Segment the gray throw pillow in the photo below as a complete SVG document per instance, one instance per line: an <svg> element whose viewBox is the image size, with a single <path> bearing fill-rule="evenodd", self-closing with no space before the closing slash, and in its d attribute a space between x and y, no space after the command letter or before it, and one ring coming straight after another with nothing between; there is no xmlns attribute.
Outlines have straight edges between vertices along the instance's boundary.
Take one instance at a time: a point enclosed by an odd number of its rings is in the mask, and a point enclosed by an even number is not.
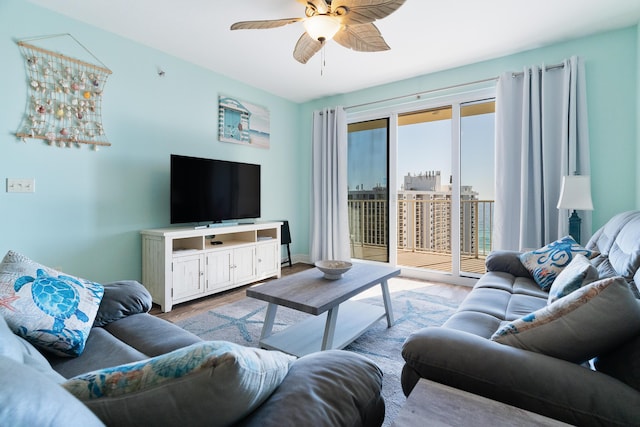
<svg viewBox="0 0 640 427"><path fill-rule="evenodd" d="M581 254L576 254L573 259L567 267L563 269L554 281L549 291L548 303L552 303L558 299L564 297L574 291L598 279L598 272L594 266L590 263L588 259Z"/></svg>

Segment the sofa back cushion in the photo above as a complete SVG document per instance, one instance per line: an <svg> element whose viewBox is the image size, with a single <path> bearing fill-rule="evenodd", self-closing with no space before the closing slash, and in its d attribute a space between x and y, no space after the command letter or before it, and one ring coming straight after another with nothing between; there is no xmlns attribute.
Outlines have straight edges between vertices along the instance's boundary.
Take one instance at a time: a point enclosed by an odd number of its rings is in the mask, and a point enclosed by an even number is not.
<svg viewBox="0 0 640 427"><path fill-rule="evenodd" d="M640 211L630 211L616 215L597 231L586 245L587 249L598 251L600 255L593 261L601 277L616 275L622 276L628 282L633 285L632 291L639 297L638 287L639 283L634 282L640 265Z"/></svg>

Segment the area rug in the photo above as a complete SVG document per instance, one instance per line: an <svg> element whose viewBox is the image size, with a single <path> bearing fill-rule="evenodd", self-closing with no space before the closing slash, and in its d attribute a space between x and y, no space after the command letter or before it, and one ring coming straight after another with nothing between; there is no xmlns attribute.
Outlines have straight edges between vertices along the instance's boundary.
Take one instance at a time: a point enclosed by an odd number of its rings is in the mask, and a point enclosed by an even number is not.
<svg viewBox="0 0 640 427"><path fill-rule="evenodd" d="M392 328L387 328L386 319L380 320L344 350L357 352L373 360L383 370L383 395L386 406L384 426L390 425L406 399L401 389L400 376L404 362L401 355L401 347L407 336L418 329L428 326L439 326L454 312L459 303L430 293L429 287L419 282L412 282L413 286L403 286L401 290L394 290L394 282L390 282L390 286L395 322ZM244 299L180 321L175 324L207 340L225 340L247 346L257 347L266 311L267 303L251 298ZM309 315L279 306L272 331L276 332L303 319ZM382 296L371 296L371 289L360 301L383 307Z"/></svg>

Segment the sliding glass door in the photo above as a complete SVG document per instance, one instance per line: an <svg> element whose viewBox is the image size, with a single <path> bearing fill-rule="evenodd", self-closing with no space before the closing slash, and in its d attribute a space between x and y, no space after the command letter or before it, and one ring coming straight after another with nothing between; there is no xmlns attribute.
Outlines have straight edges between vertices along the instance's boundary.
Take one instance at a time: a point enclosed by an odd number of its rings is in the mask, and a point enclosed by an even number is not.
<svg viewBox="0 0 640 427"><path fill-rule="evenodd" d="M351 254L352 258L375 261L389 262L389 209L388 172L389 120L385 118L348 124L348 200Z"/></svg>
<svg viewBox="0 0 640 427"><path fill-rule="evenodd" d="M493 214L494 210L494 169L495 115L495 101L491 99L461 104L460 109L460 187L459 191L460 207L460 268L461 274L470 275L481 274L485 272L484 262L492 247Z"/></svg>
<svg viewBox="0 0 640 427"><path fill-rule="evenodd" d="M452 172L451 164L452 148L452 107L448 105L429 109L399 114L398 119L397 160L397 186L399 219L398 224L398 264L403 266L436 270L450 273L452 269L451 245L452 214L451 186Z"/></svg>
<svg viewBox="0 0 640 427"><path fill-rule="evenodd" d="M493 227L494 141L495 102L490 91L478 94L424 103L413 107L387 111L376 116L352 114L348 131L349 216L352 258L383 262L403 267L403 273L428 278L439 275L458 277L476 277L484 272L484 259L491 249L491 235Z"/></svg>

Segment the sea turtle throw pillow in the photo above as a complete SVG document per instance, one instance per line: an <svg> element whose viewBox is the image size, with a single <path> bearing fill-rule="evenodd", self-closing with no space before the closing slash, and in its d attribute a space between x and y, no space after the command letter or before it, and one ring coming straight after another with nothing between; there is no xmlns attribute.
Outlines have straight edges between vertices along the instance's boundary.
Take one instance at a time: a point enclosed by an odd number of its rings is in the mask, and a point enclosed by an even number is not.
<svg viewBox="0 0 640 427"><path fill-rule="evenodd" d="M77 356L82 353L104 292L103 285L66 274L40 264L17 252L9 251L0 264L0 312L13 332L27 340L37 347L61 356Z"/></svg>

